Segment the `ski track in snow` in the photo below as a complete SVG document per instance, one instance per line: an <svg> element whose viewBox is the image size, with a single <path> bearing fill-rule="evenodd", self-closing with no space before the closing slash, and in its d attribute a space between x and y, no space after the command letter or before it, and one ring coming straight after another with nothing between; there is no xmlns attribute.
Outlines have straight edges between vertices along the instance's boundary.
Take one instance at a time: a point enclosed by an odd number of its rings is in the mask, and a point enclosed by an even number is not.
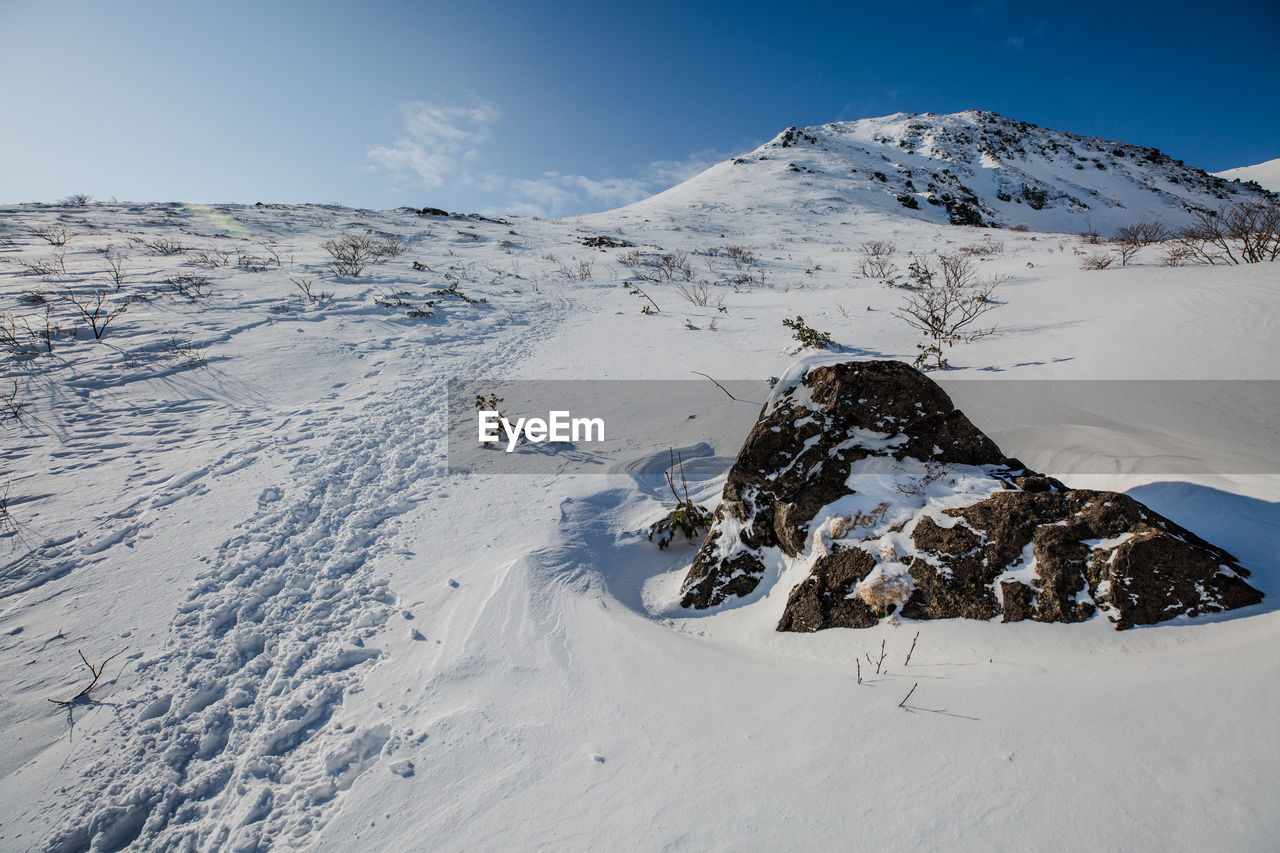
<svg viewBox="0 0 1280 853"><path fill-rule="evenodd" d="M56 823L46 850L117 850L133 844L153 849L265 849L281 843L298 845L320 827L339 794L377 759L390 734L385 726L321 737L347 692L357 688L365 664L379 660L381 652L368 644L393 610L395 596L368 563L388 548L387 523L444 486L437 477L443 468L447 385L449 375L481 375L552 329L568 305L562 298L533 325L515 326L517 334L476 335L430 366L433 376L415 381L333 424L325 413L302 425L330 436L323 448L304 448L282 488L265 488L244 531L221 545L211 567L201 574L173 622L165 650L136 664L137 693L115 711L121 719L138 721L113 731L110 752L86 768L77 782L60 788ZM166 481L153 494L114 514L127 523L78 549L89 557L139 533L141 525L126 522L145 508L162 508L203 487L206 479L248 465L262 444L229 452L215 464ZM64 574L76 561L65 557L49 561Z"/></svg>

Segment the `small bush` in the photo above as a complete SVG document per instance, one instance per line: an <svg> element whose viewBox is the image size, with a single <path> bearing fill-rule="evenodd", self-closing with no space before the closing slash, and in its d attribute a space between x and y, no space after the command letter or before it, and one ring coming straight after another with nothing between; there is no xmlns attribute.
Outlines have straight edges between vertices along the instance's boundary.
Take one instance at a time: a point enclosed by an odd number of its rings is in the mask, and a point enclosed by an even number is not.
<svg viewBox="0 0 1280 853"><path fill-rule="evenodd" d="M817 331L807 325L801 316L797 315L794 319L784 319L781 324L793 330L793 337L804 347L811 347L817 349L830 349L834 347L834 343L829 334Z"/></svg>
<svg viewBox="0 0 1280 853"><path fill-rule="evenodd" d="M309 303L322 308L327 306L331 301L333 297L332 293L323 291L313 292L313 283L310 279L295 278L291 278L291 281ZM408 304L402 302L401 305Z"/></svg>
<svg viewBox="0 0 1280 853"><path fill-rule="evenodd" d="M671 465L665 473L665 477L676 504L664 517L651 525L647 534L651 542L657 534L660 550L668 547L677 533L682 533L688 541L693 541L710 526L712 519L711 513L690 499L681 459L672 454ZM675 488L673 472L678 467L681 476L683 495Z"/></svg>
<svg viewBox="0 0 1280 853"><path fill-rule="evenodd" d="M679 294L693 305L699 307L705 307L709 304L711 297L711 291L707 283L700 283L692 284L680 282L675 282L674 287Z"/></svg>
<svg viewBox="0 0 1280 853"><path fill-rule="evenodd" d="M150 254L160 256L170 256L184 254L189 251L191 247L187 246L176 240L167 238L159 238L151 241L144 241L142 245L148 250Z"/></svg>
<svg viewBox="0 0 1280 853"><path fill-rule="evenodd" d="M225 252L216 249L196 251L188 261L189 264L206 269L213 269L230 264L231 252Z"/></svg>
<svg viewBox="0 0 1280 853"><path fill-rule="evenodd" d="M1188 257L1205 264L1238 264L1276 261L1280 256L1280 203L1270 200L1266 202L1250 201L1216 211L1194 211L1196 221L1177 236L1178 242L1186 251Z"/></svg>
<svg viewBox="0 0 1280 853"><path fill-rule="evenodd" d="M914 363L917 368L943 369L949 366L943 348L970 342L995 333L995 328L973 328L973 322L999 305L991 298L998 284L998 280L980 281L969 257L957 253L938 256L936 262L928 256L916 259L909 267L914 284L909 290L903 307L893 312L895 316L922 333L930 342L917 345L918 353Z"/></svg>
<svg viewBox="0 0 1280 853"><path fill-rule="evenodd" d="M327 241L321 246L329 255L331 259L327 265L336 277L358 277L369 266L383 263L404 253L406 247L398 238L392 237L380 240L364 235L349 235Z"/></svg>
<svg viewBox="0 0 1280 853"><path fill-rule="evenodd" d="M896 246L888 241L874 240L862 243L858 250L861 256L859 264L859 272L863 278L886 278L892 275L896 268L891 260L896 251Z"/></svg>
<svg viewBox="0 0 1280 853"><path fill-rule="evenodd" d="M1081 262L1081 268L1087 270L1102 270L1107 268L1115 261L1115 256L1109 253L1100 252L1086 256Z"/></svg>
<svg viewBox="0 0 1280 853"><path fill-rule="evenodd" d="M194 302L199 298L205 296L205 291L211 281L207 277L195 275L178 275L166 279L164 283L172 294Z"/></svg>
<svg viewBox="0 0 1280 853"><path fill-rule="evenodd" d="M1117 229L1115 237L1116 242L1134 244L1140 247L1166 241L1173 236L1169 229L1160 222L1135 222Z"/></svg>
<svg viewBox="0 0 1280 853"><path fill-rule="evenodd" d="M33 235L45 241L55 247L63 247L75 236L74 232L69 231L67 228L59 226L46 226L48 227L35 228L31 229Z"/></svg>
<svg viewBox="0 0 1280 853"><path fill-rule="evenodd" d="M107 294L103 291L97 291L87 297L80 297L72 291L68 290L65 295L88 325L93 333L95 340L100 340L110 322L125 311L127 307L127 302L113 303L107 302Z"/></svg>

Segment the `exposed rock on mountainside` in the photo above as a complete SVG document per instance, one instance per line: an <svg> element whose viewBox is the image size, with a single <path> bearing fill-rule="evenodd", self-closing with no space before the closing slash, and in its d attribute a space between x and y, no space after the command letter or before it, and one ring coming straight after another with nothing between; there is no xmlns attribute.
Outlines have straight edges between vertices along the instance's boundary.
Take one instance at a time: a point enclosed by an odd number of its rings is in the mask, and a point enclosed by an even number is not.
<svg viewBox="0 0 1280 853"><path fill-rule="evenodd" d="M1090 618L1100 607L1120 628L1241 607L1260 602L1262 595L1241 579L1249 574L1230 555L1121 493L1070 489L1006 456L953 405L943 390L921 373L897 361L870 361L815 367L776 394L749 435L730 472L713 524L683 584L683 606L704 609L750 594L775 573L796 570L806 574L791 591L778 630L807 632L829 627L867 627L893 613L916 619L961 618L1074 622Z"/></svg>
<svg viewBox="0 0 1280 853"><path fill-rule="evenodd" d="M761 210L793 207L812 213L846 213L873 210L951 224L1002 227L1026 225L1034 230L1080 231L1090 227L1109 237L1120 226L1143 220L1160 220L1172 228L1188 223L1194 210L1212 210L1269 195L1260 185L1230 181L1186 164L1156 149L1043 128L986 111L968 111L950 115L904 114L803 128L789 127L771 141L749 153L717 165L681 185L640 204L639 208L676 204Z"/></svg>

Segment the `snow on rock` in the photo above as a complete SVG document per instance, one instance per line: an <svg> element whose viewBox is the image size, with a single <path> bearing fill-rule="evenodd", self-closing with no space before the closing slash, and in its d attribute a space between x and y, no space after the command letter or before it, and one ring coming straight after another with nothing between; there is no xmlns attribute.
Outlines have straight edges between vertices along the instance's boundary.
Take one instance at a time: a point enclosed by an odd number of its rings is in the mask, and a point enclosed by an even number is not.
<svg viewBox="0 0 1280 853"><path fill-rule="evenodd" d="M898 614L915 619L964 618L1072 622L1088 619L1102 604L1119 629L1257 604L1263 595L1241 579L1248 574L1232 556L1126 496L1110 492L1071 489L1008 458L953 405L943 390L921 373L898 361L867 361L810 367L801 380L767 405L730 470L714 522L685 579L682 604L703 610L752 593L772 567L789 559L807 568L807 576L791 591L777 630L809 632L831 627L872 627L882 618ZM982 499L955 506L962 494ZM1018 568L1035 566L1029 576Z"/></svg>

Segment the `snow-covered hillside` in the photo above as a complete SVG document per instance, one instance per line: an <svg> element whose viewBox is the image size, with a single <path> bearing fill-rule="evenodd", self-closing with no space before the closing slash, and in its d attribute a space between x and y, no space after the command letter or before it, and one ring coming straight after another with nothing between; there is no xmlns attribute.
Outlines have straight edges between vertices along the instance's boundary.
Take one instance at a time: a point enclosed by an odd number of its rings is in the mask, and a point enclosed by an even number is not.
<svg viewBox="0 0 1280 853"><path fill-rule="evenodd" d="M1223 179L1245 183L1251 181L1256 183L1263 188L1272 192L1280 192L1280 157L1259 164L1226 170L1215 174Z"/></svg>
<svg viewBox="0 0 1280 853"><path fill-rule="evenodd" d="M1155 149L1042 128L985 111L970 111L949 115L901 113L885 117L786 130L758 149L715 166L682 184L634 207L640 211L681 207L697 212L710 206L723 211L785 211L788 217L827 212L853 216L870 210L935 222L1075 232L1094 230L1109 237L1118 227L1135 222L1159 220L1174 228L1188 223L1192 209L1209 210L1266 194L1178 161Z"/></svg>
<svg viewBox="0 0 1280 853"><path fill-rule="evenodd" d="M963 113L916 137L911 116L796 133L634 207L570 220L488 219L321 206L118 204L0 208L1 409L0 515L0 850L772 849L826 845L982 849L1275 849L1280 743L1271 729L1279 700L1280 482L1267 394L1207 411L1211 446L1163 430L1094 417L991 429L999 413L952 395L1006 452L1076 487L1122 490L1234 556L1266 598L1251 608L1118 632L1101 617L1077 624L886 620L872 628L801 635L775 632L789 590L777 574L741 605L693 612L678 605L696 543L660 550L645 531L671 507L663 454L646 452L608 475L450 474L446 465L446 390L449 379L686 379L722 395L706 378L768 380L812 355L781 321L799 316L839 345L827 358L913 360L921 336L896 316L909 292L882 280L935 253L964 253L983 280L998 279L995 334L949 351L951 379L1274 379L1280 347L1280 299L1275 265L1163 265L1161 245L1104 269L1082 270L1082 260L1109 250L1076 234L1157 215L1172 225L1182 204L1226 203L1248 192L1143 153L1035 130L989 154L1005 165L973 166L1004 120ZM692 498L713 505L759 401L708 425L703 441L681 448ZM983 219L1067 233L956 226L924 198L930 181L955 198L968 186ZM351 236L378 248L359 276L334 272L324 243ZM690 418L683 407L642 406L629 419L652 435ZM1019 182L1045 188L1044 206L989 200ZM878 241L885 268L867 276L867 242ZM920 210L895 201L911 179ZM1177 456L1178 474L1150 463Z"/></svg>

